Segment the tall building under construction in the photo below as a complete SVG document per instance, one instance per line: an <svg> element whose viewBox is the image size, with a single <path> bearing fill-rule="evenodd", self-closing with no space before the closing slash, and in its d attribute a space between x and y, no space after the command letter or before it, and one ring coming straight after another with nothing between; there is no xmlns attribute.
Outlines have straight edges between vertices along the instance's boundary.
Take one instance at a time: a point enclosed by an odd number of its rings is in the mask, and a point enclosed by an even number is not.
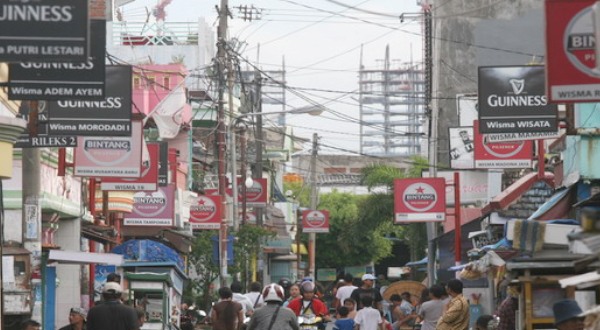
<svg viewBox="0 0 600 330"><path fill-rule="evenodd" d="M389 49L387 45L383 65L375 69L365 69L361 55L359 75L360 146L360 153L379 156L404 156L421 154L422 125L425 114L425 75L422 63L402 63L393 67L390 60Z"/></svg>

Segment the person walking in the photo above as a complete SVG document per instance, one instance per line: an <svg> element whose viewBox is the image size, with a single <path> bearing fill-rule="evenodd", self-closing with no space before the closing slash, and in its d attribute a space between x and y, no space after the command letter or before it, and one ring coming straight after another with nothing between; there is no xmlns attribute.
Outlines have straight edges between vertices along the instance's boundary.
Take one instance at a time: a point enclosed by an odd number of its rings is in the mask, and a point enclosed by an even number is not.
<svg viewBox="0 0 600 330"><path fill-rule="evenodd" d="M372 299L373 307L377 309L382 309L381 303L383 299L378 289L377 290L374 286L375 277L371 274L364 274L361 279L363 283L360 287L352 291L351 298L357 302L357 310L363 309L362 302L362 296L370 296Z"/></svg>
<svg viewBox="0 0 600 330"><path fill-rule="evenodd" d="M436 330L436 325L443 312L444 306L442 299L444 288L438 285L433 285L429 290L429 295L430 299L422 304L419 310L417 322L421 322L421 330Z"/></svg>
<svg viewBox="0 0 600 330"><path fill-rule="evenodd" d="M102 295L104 302L93 307L89 310L87 317L87 330L138 330L139 326L137 314L133 307L123 304L120 299L123 291L119 283L113 282L106 282L103 288Z"/></svg>
<svg viewBox="0 0 600 330"><path fill-rule="evenodd" d="M263 307L256 309L247 326L247 330L300 330L294 312L287 308L281 306L285 298L284 289L279 285L274 283L267 286L263 289L262 296L265 303Z"/></svg>
<svg viewBox="0 0 600 330"><path fill-rule="evenodd" d="M232 296L232 300L241 304L243 309L244 316L250 316L253 314L254 310L253 302L246 296L242 294L242 284L238 281L234 281L230 286L231 290L233 294Z"/></svg>
<svg viewBox="0 0 600 330"><path fill-rule="evenodd" d="M463 295L463 284L460 280L452 279L446 284L446 291L451 299L445 307L442 315L438 320L436 328L438 330L467 330L469 327L470 316L469 309L469 304Z"/></svg>
<svg viewBox="0 0 600 330"><path fill-rule="evenodd" d="M337 289L334 303L334 307L344 306L344 300L350 297L353 291L359 287L353 286L353 275L349 273L345 273L343 278L344 284Z"/></svg>
<svg viewBox="0 0 600 330"><path fill-rule="evenodd" d="M244 318L243 309L241 304L232 300L232 292L230 288L226 287L221 287L218 291L220 299L213 307L211 311L211 322L213 330L238 330L242 327Z"/></svg>
<svg viewBox="0 0 600 330"><path fill-rule="evenodd" d="M576 301L572 300L562 300L557 302L553 306L553 312L555 320L555 325L558 330L584 330L584 318L582 310Z"/></svg>
<svg viewBox="0 0 600 330"><path fill-rule="evenodd" d="M289 298L283 303L283 307L287 307L291 301L297 299L301 298L301 296L299 284L292 284L289 288Z"/></svg>
<svg viewBox="0 0 600 330"><path fill-rule="evenodd" d="M518 309L518 298L520 294L520 290L518 285L513 284L509 283L506 287L506 291L505 298L498 307L497 314L500 320L498 325L497 330L514 330L516 325L516 313Z"/></svg>
<svg viewBox="0 0 600 330"><path fill-rule="evenodd" d="M355 323L355 330L385 330L380 312L380 311L372 307L373 299L370 295L363 295L361 299L361 305L364 307L358 311L354 319Z"/></svg>
<svg viewBox="0 0 600 330"><path fill-rule="evenodd" d="M68 320L69 318L69 324L60 328L59 330L86 330L86 322L87 312L85 309L78 307L74 307L70 309Z"/></svg>
<svg viewBox="0 0 600 330"><path fill-rule="evenodd" d="M256 309L260 307L264 304L263 298L261 290L262 290L262 286L260 282L255 281L250 284L250 291L244 295L249 298L253 305L253 308Z"/></svg>

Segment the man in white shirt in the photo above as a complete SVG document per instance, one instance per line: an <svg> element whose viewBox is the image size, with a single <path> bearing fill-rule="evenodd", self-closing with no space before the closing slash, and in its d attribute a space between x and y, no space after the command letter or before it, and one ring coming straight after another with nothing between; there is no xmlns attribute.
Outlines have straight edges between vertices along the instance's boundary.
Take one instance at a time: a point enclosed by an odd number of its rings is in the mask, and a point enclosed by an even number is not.
<svg viewBox="0 0 600 330"><path fill-rule="evenodd" d="M252 303L254 309L256 309L262 306L263 306L264 302L261 290L262 290L262 286L260 282L252 282L250 285L250 289L248 293L244 294Z"/></svg>
<svg viewBox="0 0 600 330"><path fill-rule="evenodd" d="M230 287L233 293L232 300L241 304L242 306L243 312L245 316L251 316L254 311L253 302L246 296L241 293L242 289L242 284L238 281L233 281Z"/></svg>
<svg viewBox="0 0 600 330"><path fill-rule="evenodd" d="M352 280L353 282L353 278L352 274L346 273L344 276L344 285L339 287L337 290L336 295L336 307L339 306L343 306L344 304L344 300L350 297L352 293L357 287L353 285Z"/></svg>

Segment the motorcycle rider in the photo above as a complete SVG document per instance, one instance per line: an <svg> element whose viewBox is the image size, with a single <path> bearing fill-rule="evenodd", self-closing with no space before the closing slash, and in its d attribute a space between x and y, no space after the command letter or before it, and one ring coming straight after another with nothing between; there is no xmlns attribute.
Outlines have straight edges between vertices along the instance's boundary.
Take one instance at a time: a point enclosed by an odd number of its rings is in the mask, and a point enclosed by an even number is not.
<svg viewBox="0 0 600 330"><path fill-rule="evenodd" d="M325 303L315 297L315 283L311 281L304 281L300 286L302 299L296 299L290 302L288 306L295 314L296 316L305 315L313 315L317 317L321 317L323 322L330 322L331 320L328 309ZM318 326L323 329L324 327L323 323Z"/></svg>
<svg viewBox="0 0 600 330"><path fill-rule="evenodd" d="M284 300L285 295L284 290L280 285L274 283L264 287L262 294L265 305L255 310L247 326L247 330L299 330L299 328L296 317L292 311L287 308L281 306Z"/></svg>

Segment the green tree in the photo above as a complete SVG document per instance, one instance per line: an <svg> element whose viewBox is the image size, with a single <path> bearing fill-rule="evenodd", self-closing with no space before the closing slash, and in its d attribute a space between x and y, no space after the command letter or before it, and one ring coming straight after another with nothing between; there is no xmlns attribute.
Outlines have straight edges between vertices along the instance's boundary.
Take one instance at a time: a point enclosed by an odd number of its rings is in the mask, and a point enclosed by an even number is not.
<svg viewBox="0 0 600 330"><path fill-rule="evenodd" d="M239 230L235 232L234 251L234 265L228 269L230 274L242 273L241 281L245 287L249 281L248 276L248 263L259 251L261 247L268 239L275 237L276 233L270 229L258 227L258 226L248 224L240 226Z"/></svg>
<svg viewBox="0 0 600 330"><path fill-rule="evenodd" d="M369 224L382 230L384 225L390 223L394 215L394 205L393 184L395 179L415 177L421 177L422 171L428 168L428 163L425 158L418 156L412 156L409 161L411 165L407 171L402 170L393 166L381 164L376 164L363 168L362 173L362 184L366 185L370 191L382 186L383 191L375 192L369 195L360 209L361 211L359 218L365 225ZM404 226L402 230L394 230L395 234L399 236L409 246L411 253L411 260L419 260L424 254L427 243L426 234L426 227L424 223L415 223ZM387 230L391 229L388 225Z"/></svg>
<svg viewBox="0 0 600 330"><path fill-rule="evenodd" d="M213 297L213 293L211 290L212 284L217 278L219 274L219 266L212 261L213 249L213 244L211 238L217 233L214 231L203 230L198 232L192 246L192 250L188 257L188 263L191 273L197 275L188 282L190 284L186 291L184 298L187 301L192 301L201 308L206 310L210 309Z"/></svg>

